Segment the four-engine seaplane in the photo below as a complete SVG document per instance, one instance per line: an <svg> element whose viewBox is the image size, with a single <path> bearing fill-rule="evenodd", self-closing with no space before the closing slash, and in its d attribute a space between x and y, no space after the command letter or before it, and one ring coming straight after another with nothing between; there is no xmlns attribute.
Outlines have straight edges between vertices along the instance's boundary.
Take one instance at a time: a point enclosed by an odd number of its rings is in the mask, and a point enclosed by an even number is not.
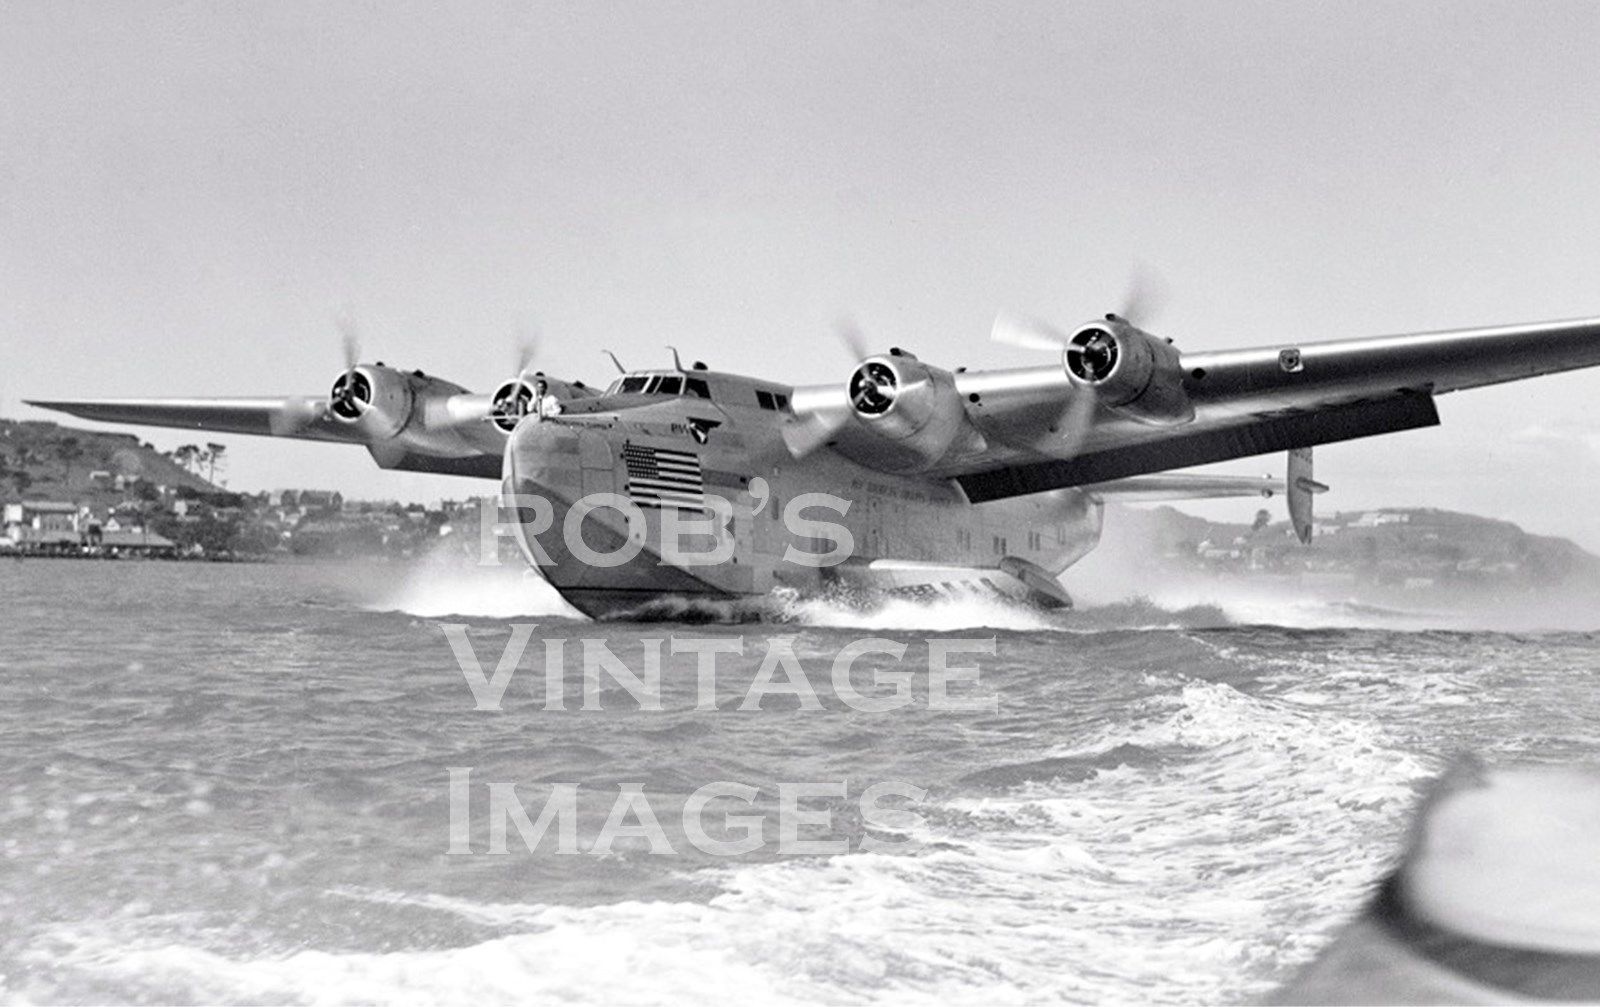
<svg viewBox="0 0 1600 1007"><path fill-rule="evenodd" d="M524 555L573 606L590 615L625 610L664 596L740 601L788 592L997 593L1047 607L1071 605L1057 577L1098 543L1106 501L1284 494L1296 535L1309 542L1312 524L1312 446L1439 424L1434 397L1449 392L1600 364L1600 318L1187 354L1116 313L1069 330L1005 313L994 323L995 340L1054 354L1050 364L999 370L943 369L900 348L869 354L852 338L856 366L837 384L799 386L690 365L623 373L604 390L526 369L484 395L430 375L349 359L326 397L83 400L30 402L90 420L361 444L382 468L497 480ZM1275 452L1289 453L1285 479L1220 476L1170 470ZM841 502L818 507L819 493Z"/></svg>

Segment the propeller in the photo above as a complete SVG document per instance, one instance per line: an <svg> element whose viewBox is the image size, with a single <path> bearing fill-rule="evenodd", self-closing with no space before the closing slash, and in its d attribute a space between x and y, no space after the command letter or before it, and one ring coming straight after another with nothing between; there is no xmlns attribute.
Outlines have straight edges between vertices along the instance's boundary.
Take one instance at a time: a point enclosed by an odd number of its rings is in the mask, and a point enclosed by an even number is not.
<svg viewBox="0 0 1600 1007"><path fill-rule="evenodd" d="M842 316L834 322L834 333L849 354L852 360L858 362L867 358L871 353L868 348L864 332L854 318L849 316Z"/></svg>
<svg viewBox="0 0 1600 1007"><path fill-rule="evenodd" d="M1071 335L1042 320L1002 310L997 315L991 331L991 340L1001 344L1032 350L1061 352L1071 345Z"/></svg>
<svg viewBox="0 0 1600 1007"><path fill-rule="evenodd" d="M356 369L360 356L360 336L353 314L348 308L340 311L335 320L341 337L341 345L345 369L341 377L336 380L330 409L347 418L354 418L360 414L355 402L358 386Z"/></svg>
<svg viewBox="0 0 1600 1007"><path fill-rule="evenodd" d="M1050 428L1062 435L1061 451L1070 456L1077 454L1092 429L1099 398L1094 382L1104 379L1115 369L1119 352L1116 339L1104 330L1080 331L1076 336L1038 318L1002 311L997 316L991 331L991 341L1028 350L1063 352L1067 368L1085 383L1074 384L1068 402ZM1159 315L1168 299L1169 288L1157 272L1143 261L1135 263L1119 311L1110 316L1138 326Z"/></svg>
<svg viewBox="0 0 1600 1007"><path fill-rule="evenodd" d="M1170 291L1166 282L1152 267L1141 261L1134 264L1119 310L1114 316L1144 329L1164 311ZM990 337L995 342L1030 350L1071 352L1071 335L1047 322L1033 317L1002 311L997 315Z"/></svg>
<svg viewBox="0 0 1600 1007"><path fill-rule="evenodd" d="M1075 386L1066 406L1052 426L1052 430L1059 432L1062 436L1061 449L1067 456L1076 456L1094 425L1094 417L1098 403L1098 396L1093 386Z"/></svg>
<svg viewBox="0 0 1600 1007"><path fill-rule="evenodd" d="M849 383L849 396L852 405L858 412L869 415L880 415L891 407L898 393L898 379L891 367L880 361L868 361L853 373Z"/></svg>
<svg viewBox="0 0 1600 1007"><path fill-rule="evenodd" d="M287 437L296 435L327 414L327 405L320 401L302 396L290 396L284 400L279 409L269 415L269 430L274 436Z"/></svg>
<svg viewBox="0 0 1600 1007"><path fill-rule="evenodd" d="M331 396L325 401L303 396L289 396L269 419L269 429L276 436L294 436L319 420L327 419L336 413L348 419L360 418L360 394L364 388L370 398L371 387L357 371L360 355L360 336L353 314L347 307L336 314L335 324L340 336L344 368L335 382Z"/></svg>
<svg viewBox="0 0 1600 1007"><path fill-rule="evenodd" d="M784 425L781 434L793 458L802 459L832 440L851 420L854 414L852 404L859 393L878 403L883 395L881 412L891 403L896 386L892 370L880 364L888 379L886 383L876 376L871 379L869 388L856 386L866 368L857 368L843 397L836 387L813 389L796 388L791 399L792 419ZM834 334L854 362L859 362L870 356L863 330L847 315L834 323Z"/></svg>
<svg viewBox="0 0 1600 1007"><path fill-rule="evenodd" d="M1108 334L1097 334L1082 342L1074 342L1072 335L1042 320L1003 311L997 315L991 334L993 342L1027 349L1065 353L1068 366L1081 376L1105 376L1116 362L1116 343ZM1062 434L1061 451L1070 456L1078 452L1092 428L1098 397L1094 386L1073 384L1065 408L1050 425L1051 431Z"/></svg>
<svg viewBox="0 0 1600 1007"><path fill-rule="evenodd" d="M1068 368L1077 376L1087 382L1099 381L1109 377L1115 368L1119 352L1117 341L1110 333L1102 329L1092 329L1077 337L1065 347Z"/></svg>
<svg viewBox="0 0 1600 1007"><path fill-rule="evenodd" d="M791 408L795 416L782 427L781 431L785 444L794 458L803 459L832 440L850 422L852 411L848 398L841 394L837 387L795 389L791 398Z"/></svg>
<svg viewBox="0 0 1600 1007"><path fill-rule="evenodd" d="M542 332L537 322L531 319L524 319L515 326L515 354L514 373L520 378L526 374L536 357L542 337Z"/></svg>
<svg viewBox="0 0 1600 1007"><path fill-rule="evenodd" d="M371 400L372 391L370 383L357 369L360 356L360 334L353 314L348 308L336 315L336 324L340 332L345 370L334 383L329 409L335 415L346 420L359 419L362 413L362 402Z"/></svg>
<svg viewBox="0 0 1600 1007"><path fill-rule="evenodd" d="M1116 314L1138 327L1145 328L1154 323L1164 311L1167 303L1170 299L1170 288L1162 275L1147 263L1141 260L1134 263L1122 303L1122 310Z"/></svg>
<svg viewBox="0 0 1600 1007"><path fill-rule="evenodd" d="M535 383L541 375L530 372L537 355L542 333L536 322L526 320L516 326L514 365L514 378L502 384L494 393L487 418L503 431L510 433L521 419L537 408L535 400Z"/></svg>

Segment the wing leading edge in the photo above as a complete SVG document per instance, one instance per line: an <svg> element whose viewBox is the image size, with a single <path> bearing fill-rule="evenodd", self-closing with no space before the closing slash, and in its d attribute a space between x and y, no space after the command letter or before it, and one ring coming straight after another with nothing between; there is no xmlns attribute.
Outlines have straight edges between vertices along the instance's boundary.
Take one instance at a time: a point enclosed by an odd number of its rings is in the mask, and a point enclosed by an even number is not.
<svg viewBox="0 0 1600 1007"><path fill-rule="evenodd" d="M87 420L265 436L276 436L325 441L366 443L356 429L327 418L327 401L289 398L194 398L190 399L111 399L64 401L26 401L28 405L65 413Z"/></svg>
<svg viewBox="0 0 1600 1007"><path fill-rule="evenodd" d="M363 365L352 371L358 384L358 394L345 399L293 397L271 398L106 399L65 401L28 401L32 405L95 421L351 444L366 447L380 467L498 479L505 434L489 420L494 404L488 395L470 393L456 385L415 372L405 374L379 365Z"/></svg>

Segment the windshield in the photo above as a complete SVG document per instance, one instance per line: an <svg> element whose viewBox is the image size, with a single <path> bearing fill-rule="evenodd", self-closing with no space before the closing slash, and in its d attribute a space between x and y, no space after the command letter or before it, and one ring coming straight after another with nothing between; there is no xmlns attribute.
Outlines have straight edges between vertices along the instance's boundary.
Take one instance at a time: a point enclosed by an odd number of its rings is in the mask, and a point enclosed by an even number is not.
<svg viewBox="0 0 1600 1007"><path fill-rule="evenodd" d="M709 385L703 378L685 376L681 374L633 374L622 376L607 389L607 395L626 394L654 394L675 396L688 395L709 400L711 396Z"/></svg>

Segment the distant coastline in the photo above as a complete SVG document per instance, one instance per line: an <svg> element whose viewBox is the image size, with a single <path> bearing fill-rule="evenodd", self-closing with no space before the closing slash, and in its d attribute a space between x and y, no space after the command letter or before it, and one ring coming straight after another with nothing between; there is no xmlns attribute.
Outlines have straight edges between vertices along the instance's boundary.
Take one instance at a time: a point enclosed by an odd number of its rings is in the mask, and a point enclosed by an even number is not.
<svg viewBox="0 0 1600 1007"><path fill-rule="evenodd" d="M36 558L175 560L236 562L307 561L350 558L407 559L435 551L441 540L452 539L476 548L481 509L477 498L441 502L431 507L388 501L346 500L338 491L291 489L257 493L234 493L214 482L227 463L223 444L187 445L166 453L132 435L71 428L52 423L0 419L0 555Z"/></svg>
<svg viewBox="0 0 1600 1007"><path fill-rule="evenodd" d="M403 561L453 551L468 559L477 555L483 498L443 501L433 506L347 499L337 492L309 488L235 494L214 482L227 460L221 444L189 445L165 453L129 434L76 429L49 422L0 420L0 557L238 562ZM1529 534L1510 522L1441 510L1386 508L1318 516L1312 546L1300 546L1288 525L1262 510L1253 523L1214 522L1168 507L1149 509L1117 508L1108 519L1104 551L1117 551L1158 577L1280 585L1306 593L1414 598L1442 595L1488 595L1561 589L1600 593L1600 559L1566 539Z"/></svg>

